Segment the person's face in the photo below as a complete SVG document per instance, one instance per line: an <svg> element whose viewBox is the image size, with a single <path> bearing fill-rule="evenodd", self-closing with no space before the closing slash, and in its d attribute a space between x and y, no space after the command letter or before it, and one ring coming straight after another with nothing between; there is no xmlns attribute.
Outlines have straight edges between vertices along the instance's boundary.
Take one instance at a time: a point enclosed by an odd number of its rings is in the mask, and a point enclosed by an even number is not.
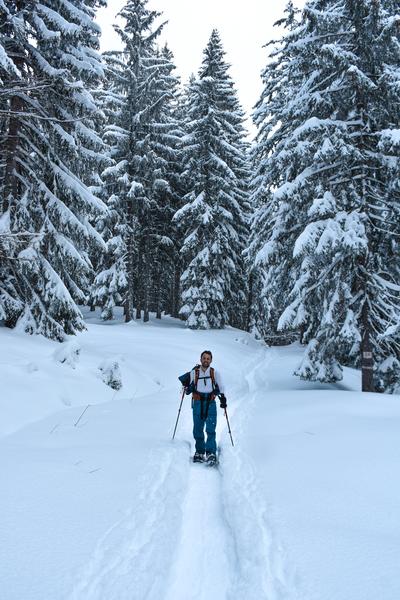
<svg viewBox="0 0 400 600"><path fill-rule="evenodd" d="M203 353L203 354L201 357L201 367L202 365L203 369L207 369L210 365L212 361L212 360L211 356L207 353Z"/></svg>

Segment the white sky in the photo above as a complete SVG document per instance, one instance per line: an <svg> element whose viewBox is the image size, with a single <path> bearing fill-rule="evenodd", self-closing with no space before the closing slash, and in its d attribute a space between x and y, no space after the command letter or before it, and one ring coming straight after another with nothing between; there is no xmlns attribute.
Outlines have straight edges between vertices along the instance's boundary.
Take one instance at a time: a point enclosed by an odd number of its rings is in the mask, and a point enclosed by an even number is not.
<svg viewBox="0 0 400 600"><path fill-rule="evenodd" d="M273 23L282 17L287 0L248 0L244 2L237 0L149 0L148 7L163 13L160 21L168 20L159 43L167 42L174 55L178 73L184 82L192 72L197 73L202 60L202 53L214 27L219 30L226 53L226 59L232 66L230 71L236 85L243 108L250 113L262 90L260 74L266 63L267 51L263 46L268 41L277 37L278 33L273 27ZM125 3L125 0L109 0L108 8L99 10L97 19L103 31L101 51L118 48L119 39L112 27L116 15ZM295 0L295 4L302 6L306 0Z"/></svg>

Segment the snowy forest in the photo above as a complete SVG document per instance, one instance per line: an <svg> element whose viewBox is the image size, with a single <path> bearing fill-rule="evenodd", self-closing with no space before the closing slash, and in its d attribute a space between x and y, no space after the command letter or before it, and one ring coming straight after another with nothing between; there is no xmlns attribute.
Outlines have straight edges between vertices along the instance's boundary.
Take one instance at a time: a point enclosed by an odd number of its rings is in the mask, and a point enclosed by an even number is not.
<svg viewBox="0 0 400 600"><path fill-rule="evenodd" d="M85 329L82 307L101 308L102 320L113 320L116 307L123 307L125 320L149 320L149 312L181 318L190 329L219 329L229 326L245 330L272 346L301 343L304 357L294 374L304 379L323 382L341 381L344 366L359 369L363 391L398 392L400 384L400 21L398 0L309 0L300 11L289 1L276 30L276 41L268 43L262 79L263 91L252 112L257 135L251 140L219 32L212 30L200 65L193 64L194 75L186 83L180 80L170 48L158 42L165 23L162 14L149 8L146 0L128 0L120 14L124 25L115 25L123 49L100 53L100 27L95 21L96 12L107 0L0 0L0 321L3 326L61 341Z"/></svg>

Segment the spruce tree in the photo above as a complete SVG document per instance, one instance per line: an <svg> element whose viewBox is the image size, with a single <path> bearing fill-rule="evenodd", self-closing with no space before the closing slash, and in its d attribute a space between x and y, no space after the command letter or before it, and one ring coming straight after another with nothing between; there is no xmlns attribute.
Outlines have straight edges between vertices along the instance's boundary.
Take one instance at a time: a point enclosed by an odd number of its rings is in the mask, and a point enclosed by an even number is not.
<svg viewBox="0 0 400 600"><path fill-rule="evenodd" d="M242 254L245 230L244 205L246 194L246 151L244 143L243 114L240 108L232 80L228 73L229 66L224 59L224 53L218 32L214 30L205 51L198 78L189 85L188 115L183 148L185 167L184 175L188 192L184 199L185 203L176 213L174 219L178 223L183 241L181 252L184 264L184 270L181 278L182 302L180 313L187 321L188 326L195 329L220 328L229 323L234 314L240 322L246 309L246 300L243 294L245 282Z"/></svg>
<svg viewBox="0 0 400 600"><path fill-rule="evenodd" d="M100 31L94 22L95 8L106 3L101 0L73 0L63 3L52 1L38 3L33 1L25 2L2 1L0 7L0 76L2 84L1 105L1 145L4 150L4 159L0 167L0 202L2 223L7 222L10 234L24 241L18 247L17 269L8 270L9 287L0 297L6 325L13 326L17 323L28 332L39 333L58 340L85 327L77 304L86 300L91 272L90 252L95 248L102 249L103 243L91 225L91 220L106 209L87 187L95 181L90 175L102 162L102 144L94 129L98 120L96 104L89 90L97 84L103 73L100 57L97 53ZM3 294L13 295L13 303Z"/></svg>
<svg viewBox="0 0 400 600"><path fill-rule="evenodd" d="M165 46L156 55L162 61L160 66L158 92L164 94L164 101L159 102L158 110L154 112L152 128L154 152L157 157L158 168L153 171L153 193L154 201L149 215L152 243L150 249L150 259L151 263L150 276L151 293L149 301L151 309L155 311L157 318L161 318L161 314L170 304L174 273L174 262L176 254L176 228L172 222L172 218L176 210L179 194L179 177L181 169L180 164L179 145L181 140L179 126L176 120L177 97L179 80L174 74L175 67L173 53Z"/></svg>
<svg viewBox="0 0 400 600"><path fill-rule="evenodd" d="M264 88L255 108L253 119L258 129L255 141L251 153L253 172L251 183L251 203L252 209L250 241L245 253L250 276L250 285L249 330L258 338L264 339L268 344L279 345L291 340L285 333L278 331L278 321L293 283L291 272L293 265L290 247L285 243L286 235L282 229L278 220L277 202L274 201L273 190L290 178L290 173L285 171L282 164L274 161L276 147L284 145L287 129L290 125L290 118L282 121L283 113L292 96L292 90L295 86L294 72L288 47L290 39L289 35L298 25L298 12L290 1L285 9L285 17L275 24L288 30L288 35L278 42L272 41L267 46L272 46L268 63L262 74Z"/></svg>
<svg viewBox="0 0 400 600"><path fill-rule="evenodd" d="M372 368L374 364L375 385L383 389L397 367L399 355L399 299L397 255L399 250L398 185L396 181L399 165L399 155L393 143L393 132L399 125L400 95L397 83L400 53L398 22L392 2L373 0L341 0L337 2L317 0L306 3L300 25L287 35L275 56L281 66L280 71L273 76L269 66L265 72L266 90L258 110L261 133L258 152L263 158L258 174L257 186L260 202L258 221L254 221L253 238L256 264L264 263L267 283L265 293L279 313L278 330L300 331L307 346L304 358L296 373L302 377L324 381L336 381L342 378L342 364L350 364L363 367L363 390L373 389Z"/></svg>
<svg viewBox="0 0 400 600"><path fill-rule="evenodd" d="M178 91L172 115L172 120L174 124L173 134L174 138L175 155L170 166L170 174L169 178L172 195L171 207L173 207L172 216L170 223L170 236L173 242L172 255L172 260L169 277L169 295L166 311L176 318L179 318L179 312L181 304L180 282L183 265L181 253L182 241L182 235L177 223L173 218L176 212L181 208L184 203L184 198L188 190L186 185L187 179L184 175L184 168L183 151L185 131L185 123L187 119L188 96L187 95L187 84L182 89Z"/></svg>
<svg viewBox="0 0 400 600"><path fill-rule="evenodd" d="M164 303L163 292L166 286L164 261L169 261L173 242L169 236L172 209L169 204L172 194L168 180L170 167L176 155L176 144L172 111L177 80L173 73L172 56L168 49L159 50L155 42L165 24L155 25L160 13L148 9L146 0L129 0L120 13L125 22L125 27L115 26L124 46L123 52L112 52L106 56L108 80L106 98L109 120L106 130L106 140L111 146L110 156L115 164L104 171L105 189L110 195L115 218L110 238L114 256L108 255L96 278L94 295L102 301L102 305L111 307L123 297L126 321L131 320L136 306L136 317L148 320L150 307L155 308L159 317ZM108 308L103 315L109 319L113 315ZM118 263L118 277L113 271Z"/></svg>

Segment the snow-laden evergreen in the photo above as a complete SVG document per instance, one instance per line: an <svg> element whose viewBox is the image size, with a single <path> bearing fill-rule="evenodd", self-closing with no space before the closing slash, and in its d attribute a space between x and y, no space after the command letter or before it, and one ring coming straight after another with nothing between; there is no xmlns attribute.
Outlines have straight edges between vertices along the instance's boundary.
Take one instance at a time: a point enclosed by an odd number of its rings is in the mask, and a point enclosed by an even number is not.
<svg viewBox="0 0 400 600"><path fill-rule="evenodd" d="M176 158L176 149L179 139L175 132L173 110L177 79L173 74L172 53L166 48L159 50L155 42L165 24L155 25L160 13L149 9L146 0L129 0L120 13L125 23L124 27L115 26L124 46L123 51L108 53L105 58L107 63L107 90L104 101L108 119L105 138L110 145L113 164L103 174L105 189L112 215L105 223L108 252L96 278L93 297L103 308L103 318L113 318L113 305L124 303L126 319L131 320L136 306L136 316L148 320L150 308L156 309L160 317L165 302L164 291L168 289L170 268L174 245L170 236L171 218L174 211L170 181L170 170Z"/></svg>
<svg viewBox="0 0 400 600"><path fill-rule="evenodd" d="M171 198L172 216L169 212L171 219L169 223L169 237L173 240L172 255L172 263L165 266L169 269L169 281L167 288L169 295L165 311L175 317L179 317L179 312L181 305L181 277L183 266L182 256L180 251L182 245L181 232L173 218L175 213L182 205L184 201L183 199L187 192L187 182L184 174L185 166L183 158L183 143L185 132L185 124L187 115L188 85L184 85L182 88L178 89L171 117L174 128L172 132L174 136L174 147L176 151L169 168L169 183L172 195Z"/></svg>
<svg viewBox="0 0 400 600"><path fill-rule="evenodd" d="M151 228L150 234L152 241L150 252L150 290L149 305L159 319L163 310L170 313L176 312L173 307L175 264L178 258L177 253L179 241L177 237L177 229L172 221L173 216L181 202L180 181L182 166L180 147L182 132L181 127L177 120L177 99L179 78L174 74L175 67L173 53L165 46L156 54L161 61L159 91L165 95L159 104L154 116L153 133L153 141L154 153L157 158L156 168L153 172L153 192L154 202L148 217Z"/></svg>
<svg viewBox="0 0 400 600"><path fill-rule="evenodd" d="M228 72L229 66L224 59L224 52L218 31L214 30L205 51L198 77L189 85L186 130L183 146L185 166L184 178L188 192L184 198L185 203L176 213L174 219L178 224L183 242L181 251L185 268L181 278L182 307L179 312L186 320L189 328L220 328L234 320L236 324L244 321L246 308L246 286L242 256L245 235L246 181L247 172L246 149L244 139L243 116L232 80Z"/></svg>
<svg viewBox="0 0 400 600"><path fill-rule="evenodd" d="M274 170L274 164L270 159L271 132L283 143L286 133L282 122L279 130L279 116L291 98L291 80L288 71L289 56L285 51L285 38L278 47L270 52L268 65L262 75L265 86L253 116L258 131L251 155L253 170L251 186L252 219L250 243L245 253L248 261L250 290L249 305L250 303L249 330L258 338L265 339L269 344L278 345L287 342L287 335L278 331L277 326L280 314L287 298L287 293L293 283L290 270L292 262L290 248L286 246L284 235L278 243L275 205L269 198L276 186L285 182L285 173L280 171L279 164ZM296 16L297 12L291 1L285 9L285 17L275 25L283 25L290 31L297 26ZM273 237L274 253L270 253Z"/></svg>
<svg viewBox="0 0 400 600"><path fill-rule="evenodd" d="M255 270L263 270L264 294L266 298L265 322L281 330L300 331L307 346L304 359L296 372L302 377L334 382L342 377L342 363L361 365L364 371L364 389L370 387L370 351L375 360L375 382L380 390L399 372L400 329L398 267L400 225L398 176L400 159L396 143L400 120L400 68L399 20L392 2L363 0L315 1L307 2L299 26L291 6L286 23L288 31L263 74L265 88L254 117L260 128L256 153L257 172L254 181L254 198L259 207L254 220L250 252Z"/></svg>
<svg viewBox="0 0 400 600"><path fill-rule="evenodd" d="M86 301L91 273L90 253L103 249L103 242L91 225L91 219L105 210L105 206L87 187L97 182L93 174L102 163L102 143L94 128L101 117L90 89L98 84L104 73L98 52L100 29L94 22L96 7L105 4L104 0L71 0L63 3L48 0L42 3L1 2L0 24L1 144L5 151L0 166L0 217L7 230L5 238L18 240L2 283L0 299L4 321L10 326L18 324L27 331L62 340L66 333L73 333L85 327L77 304Z"/></svg>

